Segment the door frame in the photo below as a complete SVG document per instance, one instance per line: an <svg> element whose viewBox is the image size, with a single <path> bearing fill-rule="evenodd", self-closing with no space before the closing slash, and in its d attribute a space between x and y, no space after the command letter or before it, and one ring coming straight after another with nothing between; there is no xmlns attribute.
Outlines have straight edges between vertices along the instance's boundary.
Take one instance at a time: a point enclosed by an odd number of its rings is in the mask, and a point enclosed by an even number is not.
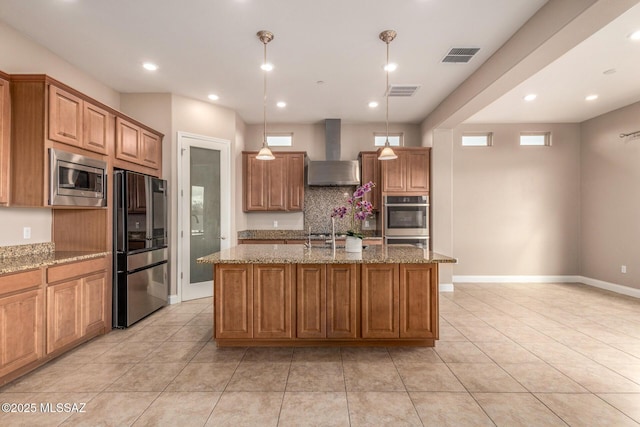
<svg viewBox="0 0 640 427"><path fill-rule="evenodd" d="M231 240L231 152L231 142L228 140L186 132L177 131L177 147L178 155L177 170L178 192L178 216L177 220L178 226L178 252L177 259L178 269L177 280L178 284L177 289L178 301L183 301L183 288L189 279L185 272L188 262L185 266L185 254L190 251L187 242L190 231L190 219L189 210L190 204L186 203L185 194L189 194L189 188L185 188L188 180L185 174L189 169L189 157L185 155L191 147L216 150L220 151L220 166L221 228L221 236L226 237L220 241L220 249L230 248Z"/></svg>

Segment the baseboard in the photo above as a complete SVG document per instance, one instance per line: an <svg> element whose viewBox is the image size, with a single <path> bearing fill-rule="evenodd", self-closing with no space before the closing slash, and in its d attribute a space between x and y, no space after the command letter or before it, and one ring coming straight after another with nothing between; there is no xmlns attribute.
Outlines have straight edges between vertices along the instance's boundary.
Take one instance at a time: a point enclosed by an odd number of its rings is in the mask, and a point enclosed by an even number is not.
<svg viewBox="0 0 640 427"><path fill-rule="evenodd" d="M613 283L578 275L569 275L547 276L543 275L533 276L515 276L499 275L495 276L483 275L453 275L453 283L580 283L598 288L633 297L640 298L640 289L633 288ZM450 289L453 290L453 284Z"/></svg>
<svg viewBox="0 0 640 427"><path fill-rule="evenodd" d="M179 296L177 295L169 295L168 302L169 305L173 304L177 304L177 303L181 302Z"/></svg>
<svg viewBox="0 0 640 427"><path fill-rule="evenodd" d="M471 275L459 276L453 275L453 283L555 283L569 283L580 282L582 278L581 276L564 275Z"/></svg>
<svg viewBox="0 0 640 427"><path fill-rule="evenodd" d="M454 287L453 283L440 283L439 286L439 292L452 292L454 291Z"/></svg>
<svg viewBox="0 0 640 427"><path fill-rule="evenodd" d="M640 298L640 289L633 288L626 286L616 284L586 277L580 276L579 282L591 286L636 298Z"/></svg>

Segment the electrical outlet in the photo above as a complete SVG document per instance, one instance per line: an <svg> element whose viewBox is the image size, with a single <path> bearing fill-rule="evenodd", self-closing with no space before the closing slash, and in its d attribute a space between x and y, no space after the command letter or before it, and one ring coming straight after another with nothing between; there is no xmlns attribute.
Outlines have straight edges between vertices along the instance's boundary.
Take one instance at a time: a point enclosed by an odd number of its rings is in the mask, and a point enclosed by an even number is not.
<svg viewBox="0 0 640 427"><path fill-rule="evenodd" d="M135 222L135 228L138 229L140 228L140 224L139 222Z"/></svg>
<svg viewBox="0 0 640 427"><path fill-rule="evenodd" d="M31 239L31 227L24 227L23 230L23 238L26 239Z"/></svg>
<svg viewBox="0 0 640 427"><path fill-rule="evenodd" d="M273 222L273 227L276 228L278 227L278 222L279 221L275 220Z"/></svg>
<svg viewBox="0 0 640 427"><path fill-rule="evenodd" d="M625 274L627 273L627 269L626 265L621 265L621 273Z"/></svg>
<svg viewBox="0 0 640 427"><path fill-rule="evenodd" d="M364 222L364 227L367 228L369 227L369 222L370 221L366 220Z"/></svg>

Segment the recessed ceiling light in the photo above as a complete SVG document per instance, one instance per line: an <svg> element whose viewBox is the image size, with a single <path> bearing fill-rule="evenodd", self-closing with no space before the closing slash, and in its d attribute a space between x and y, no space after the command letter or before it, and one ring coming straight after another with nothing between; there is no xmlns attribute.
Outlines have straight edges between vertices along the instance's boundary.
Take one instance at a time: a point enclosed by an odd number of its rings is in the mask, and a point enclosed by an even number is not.
<svg viewBox="0 0 640 427"><path fill-rule="evenodd" d="M392 72L396 70L397 68L397 64L393 63L389 63L383 67L385 71Z"/></svg>
<svg viewBox="0 0 640 427"><path fill-rule="evenodd" d="M375 108L379 106L378 102L374 101L372 101L368 103L369 108Z"/></svg>
<svg viewBox="0 0 640 427"><path fill-rule="evenodd" d="M286 107L286 102L282 101L277 102L277 107L282 108Z"/></svg>
<svg viewBox="0 0 640 427"><path fill-rule="evenodd" d="M529 94L525 96L524 95L524 100L529 102L534 100L538 97L537 96L536 94Z"/></svg>
<svg viewBox="0 0 640 427"><path fill-rule="evenodd" d="M213 101L219 100L219 96L215 94L209 94L208 96L208 100L209 99Z"/></svg>
<svg viewBox="0 0 640 427"><path fill-rule="evenodd" d="M592 94L587 96L586 95L585 100L589 101L593 101L597 99L598 99L598 95L596 94Z"/></svg>
<svg viewBox="0 0 640 427"><path fill-rule="evenodd" d="M269 71L273 70L274 67L273 64L269 63L265 63L260 66L261 69L265 71Z"/></svg>
<svg viewBox="0 0 640 427"><path fill-rule="evenodd" d="M156 71L158 68L159 67L155 64L150 62L146 62L142 64L144 68L149 71Z"/></svg>
<svg viewBox="0 0 640 427"><path fill-rule="evenodd" d="M640 41L640 30L638 30L629 35L628 38L634 41Z"/></svg>

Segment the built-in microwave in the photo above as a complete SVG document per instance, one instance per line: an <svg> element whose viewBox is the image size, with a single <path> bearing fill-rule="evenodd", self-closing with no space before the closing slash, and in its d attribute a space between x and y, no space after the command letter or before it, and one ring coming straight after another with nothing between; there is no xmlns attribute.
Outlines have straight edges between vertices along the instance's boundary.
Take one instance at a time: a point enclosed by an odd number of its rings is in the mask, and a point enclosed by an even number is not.
<svg viewBox="0 0 640 427"><path fill-rule="evenodd" d="M426 194L421 196L385 196L383 202L384 236L429 236L429 198Z"/></svg>
<svg viewBox="0 0 640 427"><path fill-rule="evenodd" d="M76 206L99 207L106 206L106 174L107 166L106 162L88 157L51 148L50 153L50 206Z"/></svg>

